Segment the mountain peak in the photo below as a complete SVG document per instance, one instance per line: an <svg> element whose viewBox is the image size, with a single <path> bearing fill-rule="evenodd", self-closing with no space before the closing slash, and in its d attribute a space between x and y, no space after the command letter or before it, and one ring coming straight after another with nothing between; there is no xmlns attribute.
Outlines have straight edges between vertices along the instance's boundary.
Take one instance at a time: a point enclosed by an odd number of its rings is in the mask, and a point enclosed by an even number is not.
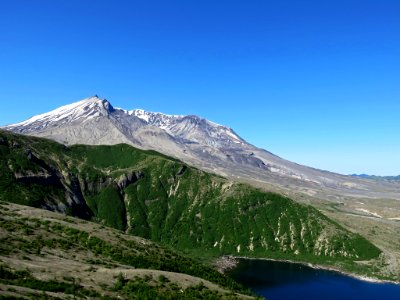
<svg viewBox="0 0 400 300"><path fill-rule="evenodd" d="M47 127L56 125L58 126L80 120L81 121L86 121L96 117L107 116L114 111L114 109L108 100L99 98L97 95L95 95L76 102L62 106L47 113L34 116L23 122L7 126L6 129L21 133L27 133L27 132L43 130Z"/></svg>
<svg viewBox="0 0 400 300"><path fill-rule="evenodd" d="M95 95L88 97L74 103L73 103L69 105L74 105L74 104L78 105L78 103L96 103L100 104L102 103L104 105L109 106L112 104L105 98L100 98L96 93Z"/></svg>
<svg viewBox="0 0 400 300"><path fill-rule="evenodd" d="M111 119L114 124L120 124L121 128L129 128L134 131L138 129L132 126L137 118L143 120L148 126L157 127L164 131L172 137L214 147L238 145L246 143L231 129L195 115L172 115L156 112L149 112L142 109L126 110L118 108L114 109L110 102L106 99L102 99L98 95L94 95L68 105L63 106L49 112L35 116L23 122L7 126L4 128L15 132L28 134L33 133L42 132L56 128L63 128L70 124L75 125L87 122L91 120L97 121L101 118Z"/></svg>

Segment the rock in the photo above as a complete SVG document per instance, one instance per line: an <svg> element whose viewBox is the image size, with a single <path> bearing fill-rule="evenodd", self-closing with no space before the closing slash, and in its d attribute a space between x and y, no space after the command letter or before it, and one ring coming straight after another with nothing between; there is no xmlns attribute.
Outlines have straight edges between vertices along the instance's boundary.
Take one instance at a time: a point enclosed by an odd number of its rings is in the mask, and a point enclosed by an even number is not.
<svg viewBox="0 0 400 300"><path fill-rule="evenodd" d="M232 256L223 256L219 258L214 262L214 265L220 273L223 273L227 271L236 267L239 261L238 260L238 259Z"/></svg>
<svg viewBox="0 0 400 300"><path fill-rule="evenodd" d="M186 171L187 167L186 165L182 165L179 169L177 173L177 177L178 176L184 175L182 174Z"/></svg>
<svg viewBox="0 0 400 300"><path fill-rule="evenodd" d="M24 150L26 151L24 152L28 159L28 160L32 160L33 159L33 155L31 150L30 149L26 149L28 150Z"/></svg>
<svg viewBox="0 0 400 300"><path fill-rule="evenodd" d="M11 145L13 149L14 148L20 148L20 144L16 141L12 141Z"/></svg>
<svg viewBox="0 0 400 300"><path fill-rule="evenodd" d="M120 190L123 190L129 185L144 177L144 175L142 172L136 171L138 172L134 172L126 174L121 175L117 182L117 184Z"/></svg>

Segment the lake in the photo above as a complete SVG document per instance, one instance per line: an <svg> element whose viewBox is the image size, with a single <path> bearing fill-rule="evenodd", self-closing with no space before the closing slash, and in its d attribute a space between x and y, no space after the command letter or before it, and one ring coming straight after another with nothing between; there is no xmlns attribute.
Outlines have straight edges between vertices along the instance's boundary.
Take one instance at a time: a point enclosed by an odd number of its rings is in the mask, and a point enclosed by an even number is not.
<svg viewBox="0 0 400 300"><path fill-rule="evenodd" d="M237 267L227 274L239 282L253 290L257 294L265 297L269 300L304 299L310 300L314 299L333 300L342 299L363 300L377 299L386 300L400 300L400 285L384 283L372 283L360 280L331 271L316 269L306 266L300 264L262 260L240 259Z"/></svg>

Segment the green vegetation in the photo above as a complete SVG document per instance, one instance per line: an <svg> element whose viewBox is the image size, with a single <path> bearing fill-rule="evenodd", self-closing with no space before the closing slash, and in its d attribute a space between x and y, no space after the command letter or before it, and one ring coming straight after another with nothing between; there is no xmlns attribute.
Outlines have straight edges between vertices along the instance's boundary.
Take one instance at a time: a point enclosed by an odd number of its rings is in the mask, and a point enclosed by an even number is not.
<svg viewBox="0 0 400 300"><path fill-rule="evenodd" d="M125 230L126 226L126 217L125 206L122 199L121 200L120 195L116 189L109 186L100 191L97 195L91 197L89 196L87 197L89 205L92 209L97 218L104 221L105 225L121 230Z"/></svg>
<svg viewBox="0 0 400 300"><path fill-rule="evenodd" d="M82 217L78 213L84 211L84 216L114 228L161 243L166 247L176 249L193 257L216 257L229 254L244 256L280 258L307 261L323 264L350 266L357 260L369 260L379 256L380 250L360 235L348 231L322 214L314 208L296 203L290 199L274 193L266 193L247 185L234 183L222 178L185 165L179 161L151 151L143 151L126 145L104 146L79 146L65 147L48 140L0 132L2 140L0 166L3 175L0 179L0 200L47 208ZM50 174L47 179L43 179L42 173Z"/></svg>
<svg viewBox="0 0 400 300"><path fill-rule="evenodd" d="M66 218L61 221L29 217L23 217L7 209L3 202L0 205L0 263L2 256L9 257L18 257L18 260L36 260L49 255L61 255L63 260L67 256L73 256L82 255L85 264L110 268L115 268L122 266L134 269L141 269L158 270L186 274L212 282L230 291L248 293L250 292L230 278L209 267L204 265L193 259L182 255L161 246L139 238L128 238L124 235L116 235L117 231L109 231L106 238L101 230L101 235L96 235L99 225L93 230L90 224L86 225L90 230L77 229L83 225L78 222L70 223ZM90 290L80 285L72 278L62 282L53 280L47 281L39 280L33 277L30 272L23 270L12 271L0 264L0 283L32 288L33 289L54 292L72 293L90 296ZM167 283L166 277L160 276L160 283Z"/></svg>
<svg viewBox="0 0 400 300"><path fill-rule="evenodd" d="M52 280L47 281L39 280L33 277L29 271L23 270L13 271L9 268L8 268L0 264L0 283L5 284L16 286L25 287L35 290L54 292L58 293L59 292L76 296L82 296L97 297L101 296L97 292L83 288L82 286L74 282L64 282Z"/></svg>
<svg viewBox="0 0 400 300"><path fill-rule="evenodd" d="M130 299L173 299L183 300L201 299L211 300L216 299L240 299L234 293L226 294L228 295L222 294L217 291L208 289L202 282L194 286L190 286L184 289L180 288L176 283L166 282L165 278L156 280L149 276L142 278L137 276L129 281L125 279L120 273L113 288L114 291L117 291Z"/></svg>

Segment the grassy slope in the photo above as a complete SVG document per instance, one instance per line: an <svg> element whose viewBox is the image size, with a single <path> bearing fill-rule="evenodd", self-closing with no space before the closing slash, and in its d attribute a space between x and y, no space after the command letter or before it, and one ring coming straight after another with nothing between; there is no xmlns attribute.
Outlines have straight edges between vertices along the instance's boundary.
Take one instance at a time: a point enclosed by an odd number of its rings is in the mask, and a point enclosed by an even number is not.
<svg viewBox="0 0 400 300"><path fill-rule="evenodd" d="M62 298L66 295L75 295L82 298L89 297L101 298L101 296L130 298L134 296L139 300L146 296L153 299L157 296L167 299L191 299L206 296L212 299L238 299L246 296L236 295L231 291L245 291L232 280L212 269L201 264L194 260L160 246L147 240L124 234L119 231L105 228L101 225L69 217L51 212L18 205L0 202L0 295L10 293L25 294L21 288L28 288L29 292L36 295L38 291L46 291L60 294L48 294Z"/></svg>
<svg viewBox="0 0 400 300"><path fill-rule="evenodd" d="M230 182L220 177L184 165L180 162L151 151L142 151L126 145L106 146L74 146L68 148L47 140L1 133L3 143L0 148L2 154L1 165L3 176L0 182L0 199L40 207L52 207L52 203L65 201L62 194L64 187L58 183L43 188L39 183L25 183L14 178L13 172L28 174L41 172L37 162L28 157L28 149L40 160L58 171L64 185L71 181L71 174L77 178L90 215L107 225L176 248L196 256L217 256L228 254L302 260L322 264L339 265L343 268L367 274L369 269L354 263L355 260L367 260L378 257L380 251L361 236L349 232L320 213L314 208L296 203L289 199L276 194L262 192L249 186ZM123 178L136 173L136 179L126 186L119 184ZM74 210L67 211L74 214Z"/></svg>

